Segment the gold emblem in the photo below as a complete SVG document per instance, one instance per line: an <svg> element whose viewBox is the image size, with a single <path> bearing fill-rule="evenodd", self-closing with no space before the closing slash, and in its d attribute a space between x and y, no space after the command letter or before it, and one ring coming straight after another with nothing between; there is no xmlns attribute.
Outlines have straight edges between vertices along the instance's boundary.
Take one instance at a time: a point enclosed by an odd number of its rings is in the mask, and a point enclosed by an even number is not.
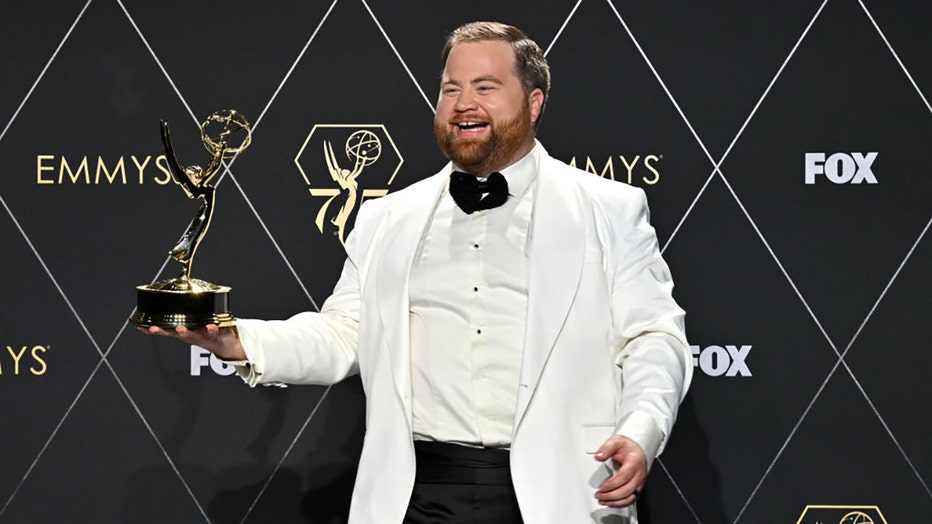
<svg viewBox="0 0 932 524"><path fill-rule="evenodd" d="M863 512L859 511L855 511L847 514L843 516L839 524L875 524L874 520L867 514Z"/></svg>
<svg viewBox="0 0 932 524"><path fill-rule="evenodd" d="M888 524L878 506L839 505L807 505L796 524Z"/></svg>
<svg viewBox="0 0 932 524"><path fill-rule="evenodd" d="M389 187L404 161L384 125L339 125L317 124L312 129L295 158L295 162L309 188L312 197L323 197L315 219L315 224L321 233L331 233L344 243L359 206L365 199L385 196L389 191Z"/></svg>

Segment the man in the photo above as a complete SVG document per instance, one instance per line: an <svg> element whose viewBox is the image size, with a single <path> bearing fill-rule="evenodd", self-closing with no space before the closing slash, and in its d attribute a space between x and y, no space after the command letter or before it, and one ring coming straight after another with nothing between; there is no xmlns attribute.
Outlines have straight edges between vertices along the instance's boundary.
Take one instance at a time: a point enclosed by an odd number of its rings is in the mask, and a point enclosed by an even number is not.
<svg viewBox="0 0 932 524"><path fill-rule="evenodd" d="M236 329L148 330L206 347L225 360L236 361L246 382L332 383L359 372L367 399L367 428L353 496L350 523L522 522L533 523L636 523L635 504L652 462L665 445L691 377L691 358L683 327L684 314L671 297L672 281L650 224L643 191L576 170L550 157L534 137L549 91L549 70L540 48L517 28L484 21L459 27L448 39L434 126L440 148L452 161L438 174L364 205L346 242L347 258L340 280L319 313L304 312L284 321L240 320Z"/></svg>

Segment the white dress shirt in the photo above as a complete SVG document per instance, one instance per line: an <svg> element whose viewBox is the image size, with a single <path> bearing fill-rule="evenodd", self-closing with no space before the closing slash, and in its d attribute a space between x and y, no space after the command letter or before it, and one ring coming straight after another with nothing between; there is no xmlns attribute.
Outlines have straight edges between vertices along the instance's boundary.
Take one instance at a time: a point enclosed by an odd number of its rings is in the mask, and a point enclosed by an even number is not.
<svg viewBox="0 0 932 524"><path fill-rule="evenodd" d="M540 146L536 146L527 156L500 172L508 181L509 197L502 206L468 215L458 208L448 191L443 192L421 241L412 270L409 287L410 300L413 432L415 440L431 440L487 447L508 447L511 441L523 347L528 293L527 265L536 174L539 166Z"/></svg>

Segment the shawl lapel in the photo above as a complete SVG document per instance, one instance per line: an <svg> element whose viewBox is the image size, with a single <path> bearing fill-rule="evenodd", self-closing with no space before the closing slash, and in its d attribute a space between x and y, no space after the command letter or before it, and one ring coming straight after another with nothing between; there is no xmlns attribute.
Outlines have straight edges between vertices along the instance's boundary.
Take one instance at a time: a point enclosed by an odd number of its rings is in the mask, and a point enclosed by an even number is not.
<svg viewBox="0 0 932 524"><path fill-rule="evenodd" d="M542 152L541 165L537 183L537 192L532 223L532 238L529 262L528 315L526 322L523 356L515 416L514 432L516 432L538 385L541 374L554 347L576 295L580 280L585 253L584 214L585 208L572 177L579 175L574 172L562 169L563 165Z"/></svg>
<svg viewBox="0 0 932 524"><path fill-rule="evenodd" d="M451 170L449 164L441 172L410 187L403 193L404 198L394 202L382 218L385 222L383 229L384 236L374 260L378 261L376 271L376 300L390 356L393 379L396 391L406 411L409 430L411 425L411 381L409 303L409 279L416 252Z"/></svg>

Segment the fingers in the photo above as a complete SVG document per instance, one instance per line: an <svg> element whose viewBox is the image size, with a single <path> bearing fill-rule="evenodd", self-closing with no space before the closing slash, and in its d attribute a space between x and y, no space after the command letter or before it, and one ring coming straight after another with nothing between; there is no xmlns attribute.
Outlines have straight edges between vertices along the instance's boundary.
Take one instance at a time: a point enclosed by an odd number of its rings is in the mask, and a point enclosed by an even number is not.
<svg viewBox="0 0 932 524"><path fill-rule="evenodd" d="M597 451L594 458L599 461L605 461L612 457L622 449L628 439L623 438L619 435L615 435L608 439Z"/></svg>
<svg viewBox="0 0 932 524"><path fill-rule="evenodd" d="M624 507L635 503L645 482L647 475L647 462L644 452L638 444L631 440L616 434L606 441L596 453L595 459L601 461L612 460L612 464L617 470L612 476L601 484L595 495L600 504L610 507Z"/></svg>
<svg viewBox="0 0 932 524"><path fill-rule="evenodd" d="M595 495L596 499L602 504L611 507L623 507L635 503L646 479L646 468L641 469L636 461L628 461L619 463L617 472L601 484Z"/></svg>
<svg viewBox="0 0 932 524"><path fill-rule="evenodd" d="M641 466L646 470L647 466L646 456L642 448L634 441L619 435L614 435L607 440L597 451L594 458L598 461L603 462L609 459L613 460L617 467L626 463L636 463Z"/></svg>
<svg viewBox="0 0 932 524"><path fill-rule="evenodd" d="M208 343L219 335L219 327L215 324L210 324L202 328L194 329L189 329L183 326L176 327L172 330L165 329L157 326L139 326L137 329L142 332L151 335L172 337L191 344L203 346Z"/></svg>
<svg viewBox="0 0 932 524"><path fill-rule="evenodd" d="M167 329L156 326L138 327L141 332L151 335L171 337L186 343L204 348L215 354L221 359L238 361L247 359L239 340L237 331L235 327L228 327L221 329L217 324L209 324L202 327L191 329L181 326L171 329Z"/></svg>
<svg viewBox="0 0 932 524"><path fill-rule="evenodd" d="M165 330L156 326L137 326L137 330L143 333L151 335L166 336L174 336L174 333Z"/></svg>
<svg viewBox="0 0 932 524"><path fill-rule="evenodd" d="M630 471L624 471L620 471L604 482L600 485L599 490L595 493L595 497L601 505L612 507L623 507L628 506L636 502L644 483L644 478L636 474L632 476Z"/></svg>

